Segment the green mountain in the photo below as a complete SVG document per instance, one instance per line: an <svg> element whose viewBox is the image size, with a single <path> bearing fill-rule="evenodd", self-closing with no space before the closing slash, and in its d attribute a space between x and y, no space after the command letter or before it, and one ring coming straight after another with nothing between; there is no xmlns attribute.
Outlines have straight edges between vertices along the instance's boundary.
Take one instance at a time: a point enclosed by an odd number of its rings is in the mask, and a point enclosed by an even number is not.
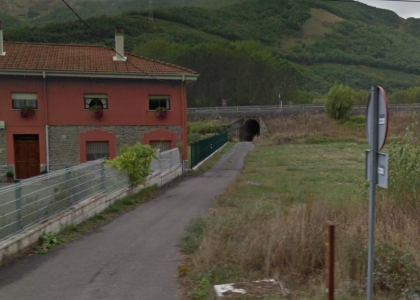
<svg viewBox="0 0 420 300"><path fill-rule="evenodd" d="M75 20L78 18L71 12L63 1L51 0L0 0L0 18L7 19L6 28L15 28L27 25L42 25L51 22L59 22ZM81 17L85 18L103 15L114 15L133 10L148 9L150 0L65 0ZM157 7L184 6L211 7L218 7L234 3L246 1L247 0L155 0L151 0L152 8Z"/></svg>
<svg viewBox="0 0 420 300"><path fill-rule="evenodd" d="M134 53L183 65L200 72L200 80L189 89L196 105L218 105L221 98L231 99L230 103L249 104L276 101L279 92L288 96L291 102L308 101L307 93L323 93L327 92L334 82L346 84L357 90L366 90L373 84L380 84L390 92L420 85L420 19L403 19L391 11L376 8L357 2L314 0L154 0L153 22L149 22L148 1L121 0L117 1L99 0L86 2L74 2L74 8L81 16L99 15L85 19L92 29L108 43L113 44L114 25L123 25L126 36L126 48ZM2 20L15 24L5 28L5 40L36 42L104 44L102 40L92 33L81 21L51 22L45 25L29 26L27 19L15 15ZM53 8L50 12L33 17L34 24L40 24L49 20L65 20L75 17L67 7ZM114 14L130 9L122 14Z"/></svg>

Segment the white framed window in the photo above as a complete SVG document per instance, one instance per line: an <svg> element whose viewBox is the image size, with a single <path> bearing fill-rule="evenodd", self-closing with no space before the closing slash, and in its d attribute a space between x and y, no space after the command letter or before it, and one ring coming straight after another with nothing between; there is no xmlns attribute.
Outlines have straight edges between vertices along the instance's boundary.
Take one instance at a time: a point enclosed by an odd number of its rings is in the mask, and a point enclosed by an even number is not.
<svg viewBox="0 0 420 300"><path fill-rule="evenodd" d="M92 142L86 142L86 160L89 161L95 160L103 158L109 158L109 142L107 141L94 141Z"/></svg>
<svg viewBox="0 0 420 300"><path fill-rule="evenodd" d="M170 96L168 95L149 95L149 110L156 110L157 107L163 107L167 109L168 110L170 110Z"/></svg>
<svg viewBox="0 0 420 300"><path fill-rule="evenodd" d="M171 150L171 141L163 140L161 140L157 141L149 141L151 148L156 149L160 149L161 152L169 150Z"/></svg>
<svg viewBox="0 0 420 300"><path fill-rule="evenodd" d="M92 107L93 106L100 106L104 109L108 109L108 103L107 94L84 94L84 105L85 109L88 109Z"/></svg>
<svg viewBox="0 0 420 300"><path fill-rule="evenodd" d="M21 93L13 92L12 95L12 108L15 109L19 109L25 106L29 106L34 108L35 109L39 108L38 107L37 102L37 94L35 93Z"/></svg>

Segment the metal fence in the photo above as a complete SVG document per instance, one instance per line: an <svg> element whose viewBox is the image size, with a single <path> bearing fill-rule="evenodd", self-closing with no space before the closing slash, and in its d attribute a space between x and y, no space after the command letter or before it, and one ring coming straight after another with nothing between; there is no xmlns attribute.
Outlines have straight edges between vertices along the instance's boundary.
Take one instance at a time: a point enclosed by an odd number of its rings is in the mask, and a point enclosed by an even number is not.
<svg viewBox="0 0 420 300"><path fill-rule="evenodd" d="M153 159L150 168L151 168L153 173L157 172L161 172L172 169L173 168L177 166L181 165L181 161L180 152L178 148L173 148L173 149L162 152L158 150L157 152L156 150L156 155L157 159Z"/></svg>
<svg viewBox="0 0 420 300"><path fill-rule="evenodd" d="M16 184L8 185L0 189L0 240L5 239L17 233L30 226L40 222L50 217L55 214L64 210L81 201L101 193L111 195L130 186L128 176L105 164L103 159L94 161L85 163L77 166L22 180ZM158 159L154 159L151 164L152 173L168 170L181 164L178 147L171 150L163 152L157 151L156 155Z"/></svg>
<svg viewBox="0 0 420 300"><path fill-rule="evenodd" d="M228 142L228 132L223 132L209 138L192 143L191 144L191 169L197 165L202 161Z"/></svg>
<svg viewBox="0 0 420 300"><path fill-rule="evenodd" d="M240 112L244 113L261 112L273 112L281 110L284 111L303 111L324 110L325 106L322 104L297 104L295 105L273 105L251 106L238 106L216 107L207 107L191 108L187 108L187 111L191 113L201 113L224 112L229 113ZM420 103L414 103L412 104L389 104L389 108L394 111L416 110L420 110ZM353 107L353 110L362 111L366 109L366 105L358 105Z"/></svg>

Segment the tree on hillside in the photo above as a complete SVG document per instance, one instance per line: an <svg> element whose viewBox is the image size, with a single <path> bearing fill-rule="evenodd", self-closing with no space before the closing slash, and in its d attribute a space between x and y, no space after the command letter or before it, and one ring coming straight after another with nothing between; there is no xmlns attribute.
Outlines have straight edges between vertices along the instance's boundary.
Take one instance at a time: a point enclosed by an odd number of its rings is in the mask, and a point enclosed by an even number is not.
<svg viewBox="0 0 420 300"><path fill-rule="evenodd" d="M343 86L342 84L334 84L331 88L327 96L327 99L325 104L326 114L330 117L336 119L342 119L348 116L348 114L351 110L355 102L354 97L354 92L351 88L347 86Z"/></svg>
<svg viewBox="0 0 420 300"><path fill-rule="evenodd" d="M167 42L161 39L156 39L142 44L134 49L137 54L143 55L177 64L192 69L200 74L198 81L188 86L188 106L192 107L209 106L220 106L222 99L226 99L229 105L261 105L278 103L278 96L280 92L284 100L294 102L302 75L295 65L280 58L275 57L270 49L259 42L251 41L208 43L201 43L195 46Z"/></svg>
<svg viewBox="0 0 420 300"><path fill-rule="evenodd" d="M197 71L201 75L196 83L188 87L188 100L190 106L213 106L220 105L221 99L228 99L228 105L262 105L278 103L278 96L280 92L285 99L290 99L294 97L299 84L300 73L294 65L284 60L275 58L267 48L258 42L245 41L245 42L224 43L202 44L192 48L180 57L177 63Z"/></svg>

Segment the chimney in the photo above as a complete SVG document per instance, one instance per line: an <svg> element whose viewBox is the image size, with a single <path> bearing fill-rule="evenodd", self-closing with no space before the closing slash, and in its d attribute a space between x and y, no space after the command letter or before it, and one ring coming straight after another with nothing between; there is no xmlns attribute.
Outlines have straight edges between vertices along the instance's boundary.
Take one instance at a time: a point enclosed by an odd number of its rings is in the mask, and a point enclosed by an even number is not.
<svg viewBox="0 0 420 300"><path fill-rule="evenodd" d="M0 21L0 56L4 56L7 54L4 52L3 43L3 36L2 25L2 21Z"/></svg>
<svg viewBox="0 0 420 300"><path fill-rule="evenodd" d="M116 53L114 57L113 56L114 61L126 61L127 59L124 55L124 37L123 28L120 26L116 26L115 29L115 49Z"/></svg>

